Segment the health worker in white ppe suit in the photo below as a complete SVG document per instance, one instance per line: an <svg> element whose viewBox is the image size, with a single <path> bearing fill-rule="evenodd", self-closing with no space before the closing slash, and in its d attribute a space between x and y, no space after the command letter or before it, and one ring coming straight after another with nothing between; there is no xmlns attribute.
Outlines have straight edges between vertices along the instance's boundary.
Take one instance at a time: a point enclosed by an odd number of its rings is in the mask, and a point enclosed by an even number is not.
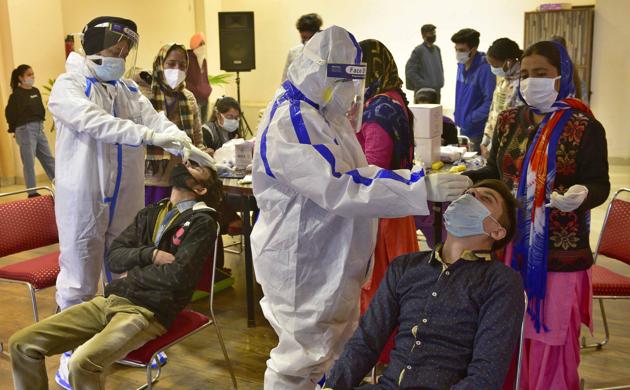
<svg viewBox="0 0 630 390"><path fill-rule="evenodd" d="M360 287L371 271L370 260L375 244L378 218L428 214L427 200L445 201L455 199L472 183L466 177L452 174L426 176L422 168L391 171L368 165L349 119L360 125L360 112L346 113L350 107L362 107L361 99L364 93L360 79L365 77L365 65L361 64L362 52L354 37L342 28L333 26L313 36L305 46L302 54L289 68L288 77L268 107L259 128L253 167L253 190L261 212L251 235L255 272L264 294L261 304L265 316L279 336L279 344L270 353L264 383L267 390L313 389L342 350L345 342L352 334L358 320Z"/></svg>
<svg viewBox="0 0 630 390"><path fill-rule="evenodd" d="M161 113L156 112L147 98L142 95L133 81L122 78L126 70L133 70L138 42L137 27L133 21L115 17L98 17L87 24L83 31L82 44L85 56L73 52L67 58L66 71L57 78L51 93L48 107L53 117L57 131L56 154L55 207L60 246L60 273L57 279L56 301L62 310L92 298L95 294L108 244L130 224L138 211L144 207L144 145L154 145L162 147L173 153L201 161L211 158L190 144L190 139Z"/></svg>

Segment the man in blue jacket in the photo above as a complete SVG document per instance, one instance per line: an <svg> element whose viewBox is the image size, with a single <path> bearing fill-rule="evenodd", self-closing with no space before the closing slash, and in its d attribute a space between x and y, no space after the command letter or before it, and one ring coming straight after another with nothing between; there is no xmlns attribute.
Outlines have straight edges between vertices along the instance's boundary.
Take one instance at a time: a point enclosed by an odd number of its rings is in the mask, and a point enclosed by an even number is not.
<svg viewBox="0 0 630 390"><path fill-rule="evenodd" d="M456 125L460 127L460 134L467 136L472 142L473 150L480 151L480 144L496 84L496 78L492 73L486 59L485 53L477 51L480 33L473 29L466 28L459 31L450 38L455 45L456 56L458 65L456 88L455 119Z"/></svg>

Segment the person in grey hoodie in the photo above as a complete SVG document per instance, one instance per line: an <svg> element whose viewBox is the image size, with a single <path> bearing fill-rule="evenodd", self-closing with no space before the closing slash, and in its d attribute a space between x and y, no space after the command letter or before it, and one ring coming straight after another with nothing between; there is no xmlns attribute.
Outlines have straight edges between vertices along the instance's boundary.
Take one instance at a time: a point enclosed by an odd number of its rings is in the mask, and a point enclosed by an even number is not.
<svg viewBox="0 0 630 390"><path fill-rule="evenodd" d="M426 24L421 27L422 36L424 43L415 47L405 67L406 84L406 88L415 92L423 88L430 88L435 90L438 96L437 101L439 104L441 96L440 91L444 84L444 74L440 48L434 44L436 40L436 27L431 24Z"/></svg>

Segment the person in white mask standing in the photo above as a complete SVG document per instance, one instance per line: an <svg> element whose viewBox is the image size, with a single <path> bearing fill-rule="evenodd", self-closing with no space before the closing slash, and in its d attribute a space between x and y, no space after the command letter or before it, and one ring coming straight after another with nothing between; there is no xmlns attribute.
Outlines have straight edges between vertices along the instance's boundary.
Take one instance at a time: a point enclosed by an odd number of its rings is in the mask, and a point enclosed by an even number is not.
<svg viewBox="0 0 630 390"><path fill-rule="evenodd" d="M421 166L393 171L369 165L355 134L360 125L362 103L366 65L362 63L362 50L352 34L340 27L333 26L313 36L306 44L302 53L289 68L288 80L284 82L265 112L259 128L253 164L253 191L261 211L251 237L256 278L263 288L262 311L280 338L279 343L271 352L264 381L265 390L313 389L341 351L357 324L361 283L370 277L372 255L375 245L378 217L396 217L428 213L427 200L449 201L458 197L471 183L467 178L457 174L427 175Z"/></svg>
<svg viewBox="0 0 630 390"><path fill-rule="evenodd" d="M123 77L126 71L133 72L139 38L134 21L116 17L104 16L93 19L84 27L81 42L85 56L73 51L66 60L66 72L60 75L53 86L48 105L57 129L55 179L56 194L55 203L56 221L59 233L60 253L60 271L57 281L56 302L62 310L92 298L96 293L100 274L109 245L132 221L137 212L143 208L143 172L144 150L141 145L150 145L167 149L171 153L205 162L212 158L191 144L190 139L163 115L158 113L147 99L140 94L135 83ZM56 381L67 386L67 370L61 370ZM69 356L64 354L65 363ZM68 367L62 362L61 367Z"/></svg>
<svg viewBox="0 0 630 390"><path fill-rule="evenodd" d="M154 109L165 114L167 118L192 140L194 145L203 149L200 112L194 95L188 90L185 82L187 69L189 65L185 47L181 44L171 43L163 46L159 51L154 60L151 81L151 89L149 97ZM145 204L155 203L170 196L171 188L169 180L172 169L180 163L182 159L159 148L147 146L145 168Z"/></svg>
<svg viewBox="0 0 630 390"><path fill-rule="evenodd" d="M487 166L478 170L464 173L476 182L482 179L502 179L515 194L520 205L517 216L520 234L506 249L505 262L521 272L529 301L525 327L520 389L580 389L578 370L580 352L579 339L581 324L592 327L591 304L591 269L593 258L589 241L591 209L600 205L607 199L610 189L605 130L586 104L574 98L573 65L565 48L554 42L540 41L526 49L521 60L519 95L526 105L505 110L498 116Z"/></svg>
<svg viewBox="0 0 630 390"><path fill-rule="evenodd" d="M205 149L211 154L222 146L226 142L235 138L243 138L242 132L240 126L241 109L239 103L234 98L227 96L223 96L216 101L209 121L202 126L204 145L209 149Z"/></svg>

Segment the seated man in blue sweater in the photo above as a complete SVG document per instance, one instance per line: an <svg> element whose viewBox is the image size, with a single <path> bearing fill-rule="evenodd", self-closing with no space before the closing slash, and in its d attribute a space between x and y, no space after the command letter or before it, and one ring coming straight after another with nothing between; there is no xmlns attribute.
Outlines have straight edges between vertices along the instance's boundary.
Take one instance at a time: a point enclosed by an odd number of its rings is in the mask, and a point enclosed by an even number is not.
<svg viewBox="0 0 630 390"><path fill-rule="evenodd" d="M405 255L394 260L354 334L328 376L324 389L342 390L347 389L501 389L518 340L524 309L523 287L520 275L491 256L492 252L502 248L511 240L515 229L516 201L503 182L496 180L486 180L480 182L451 204L444 215L448 235L444 245L431 252L422 252ZM361 381L376 363L380 353L391 334L398 326L398 331L388 365L377 384L360 386Z"/></svg>

